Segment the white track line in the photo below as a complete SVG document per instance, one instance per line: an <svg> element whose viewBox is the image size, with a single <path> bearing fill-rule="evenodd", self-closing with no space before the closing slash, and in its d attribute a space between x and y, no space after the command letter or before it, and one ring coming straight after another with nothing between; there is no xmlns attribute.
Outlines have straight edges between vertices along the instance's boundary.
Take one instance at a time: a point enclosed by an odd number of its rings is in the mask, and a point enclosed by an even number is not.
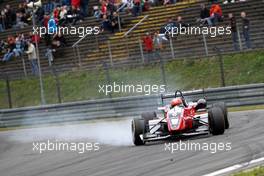
<svg viewBox="0 0 264 176"><path fill-rule="evenodd" d="M223 174L225 174L232 171L239 169L243 167L249 166L257 163L262 162L264 161L264 157L257 159L249 161L250 162L241 163L243 164L237 164L223 169L207 174L202 176L217 176Z"/></svg>

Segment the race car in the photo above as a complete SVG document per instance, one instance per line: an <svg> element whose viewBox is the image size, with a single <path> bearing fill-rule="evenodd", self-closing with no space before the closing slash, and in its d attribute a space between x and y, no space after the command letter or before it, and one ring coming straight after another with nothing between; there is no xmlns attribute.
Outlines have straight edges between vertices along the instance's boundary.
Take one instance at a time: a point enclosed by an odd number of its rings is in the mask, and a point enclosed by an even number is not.
<svg viewBox="0 0 264 176"><path fill-rule="evenodd" d="M190 136L191 135L205 134L220 135L224 133L225 129L229 129L228 112L225 103L223 102L216 103L209 107L205 98L202 98L195 102L187 102L181 91L177 90L172 98L167 96L161 96L162 102L163 105L164 99L173 98L169 104L158 108L161 112L161 116L159 118L156 112L147 112L142 114L140 118L133 118L131 125L133 142L136 146L143 145L147 142L156 140L160 140L172 137L177 137L186 135Z"/></svg>

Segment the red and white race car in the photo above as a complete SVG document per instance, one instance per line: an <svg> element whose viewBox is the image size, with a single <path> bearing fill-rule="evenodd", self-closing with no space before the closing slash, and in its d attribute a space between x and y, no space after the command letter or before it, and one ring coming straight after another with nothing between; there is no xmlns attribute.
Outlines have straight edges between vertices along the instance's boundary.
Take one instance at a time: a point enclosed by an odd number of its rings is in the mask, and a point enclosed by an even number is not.
<svg viewBox="0 0 264 176"><path fill-rule="evenodd" d="M157 116L156 112L151 112L143 113L140 118L134 118L132 121L132 132L133 142L136 146L145 144L145 142L164 139L171 137L175 137L183 135L194 135L201 134L210 133L214 135L219 135L224 133L227 128L229 128L228 113L224 102L217 103L210 107L207 107L207 103L204 98L200 99L196 102L189 102L187 103L181 91L177 90L173 97L162 97L162 101L167 98L173 98L170 104L159 108L158 109L162 111L162 116L160 117Z"/></svg>

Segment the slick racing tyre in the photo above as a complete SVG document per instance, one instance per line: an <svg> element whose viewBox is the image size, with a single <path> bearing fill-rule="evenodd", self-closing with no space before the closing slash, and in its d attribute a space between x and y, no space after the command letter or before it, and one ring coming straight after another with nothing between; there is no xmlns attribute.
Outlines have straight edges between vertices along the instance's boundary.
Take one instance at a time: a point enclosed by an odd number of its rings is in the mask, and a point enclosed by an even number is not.
<svg viewBox="0 0 264 176"><path fill-rule="evenodd" d="M230 125L229 126L228 113L227 108L224 102L220 102L213 105L215 107L220 107L222 110L224 115L225 123L225 129L229 129Z"/></svg>
<svg viewBox="0 0 264 176"><path fill-rule="evenodd" d="M210 132L214 135L219 135L224 133L225 129L225 121L223 112L221 108L219 107L211 107L213 108L209 109L208 113L209 117L209 126Z"/></svg>
<svg viewBox="0 0 264 176"><path fill-rule="evenodd" d="M140 119L134 118L132 121L131 127L132 131L132 136L134 145L138 146L140 145L144 145L145 143L140 137L140 135L144 134L145 128L145 123L143 119Z"/></svg>

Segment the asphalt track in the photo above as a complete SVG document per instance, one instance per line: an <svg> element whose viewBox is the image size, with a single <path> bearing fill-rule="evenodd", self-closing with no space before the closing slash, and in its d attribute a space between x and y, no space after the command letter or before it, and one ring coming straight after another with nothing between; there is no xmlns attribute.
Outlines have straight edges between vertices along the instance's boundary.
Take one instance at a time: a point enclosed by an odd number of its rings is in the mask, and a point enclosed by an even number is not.
<svg viewBox="0 0 264 176"><path fill-rule="evenodd" d="M232 165L249 161L253 159L259 158L264 156L264 110L250 111L230 113L229 117L230 121L231 127L224 135L218 136L202 136L193 138L184 139L185 141L202 143L205 142L209 143L218 142L231 142L232 146L232 150L228 151L219 151L213 154L208 151L178 151L173 153L164 150L164 143L169 141L157 142L143 146L135 147L128 142L113 145L109 145L110 141L106 141L105 144L101 144L99 151L88 152L83 154L79 154L75 152L67 152L63 151L57 152L47 152L40 154L32 151L32 141L28 140L15 140L10 137L16 133L16 131L10 132L0 132L0 175L3 176L164 176L173 175L186 176L193 175L198 176L212 172ZM101 142L110 134L109 126L104 130L100 129L106 136L97 139ZM126 135L131 131L123 133ZM73 135L77 131L72 131ZM117 129L118 125L113 128ZM86 137L84 133L82 137ZM121 133L122 130L116 133Z"/></svg>

